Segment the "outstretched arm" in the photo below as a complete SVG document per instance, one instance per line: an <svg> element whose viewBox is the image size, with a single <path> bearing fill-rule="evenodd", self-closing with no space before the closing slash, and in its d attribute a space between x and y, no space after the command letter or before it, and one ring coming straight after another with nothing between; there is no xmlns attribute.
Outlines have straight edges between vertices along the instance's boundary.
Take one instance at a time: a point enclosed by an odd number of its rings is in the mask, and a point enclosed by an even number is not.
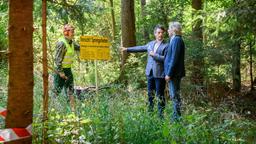
<svg viewBox="0 0 256 144"><path fill-rule="evenodd" d="M129 47L125 48L127 47L121 47L121 51L124 52L129 52L133 53L134 51L134 53L139 52L146 52L147 50L148 45L142 45L144 46L139 46Z"/></svg>

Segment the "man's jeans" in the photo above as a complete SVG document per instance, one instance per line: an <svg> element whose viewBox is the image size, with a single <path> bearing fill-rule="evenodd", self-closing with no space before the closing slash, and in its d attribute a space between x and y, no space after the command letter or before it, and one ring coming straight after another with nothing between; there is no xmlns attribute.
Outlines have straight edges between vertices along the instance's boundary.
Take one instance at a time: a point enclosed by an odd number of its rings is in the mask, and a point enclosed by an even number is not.
<svg viewBox="0 0 256 144"><path fill-rule="evenodd" d="M181 78L171 78L171 80L169 82L169 87L170 97L173 103L173 114L171 118L171 121L176 121L180 119L181 113L180 109L181 105L180 90L180 86Z"/></svg>
<svg viewBox="0 0 256 144"><path fill-rule="evenodd" d="M154 78L153 75L149 75L151 76L147 76L147 80L148 84L147 83L148 95L148 99L149 105L148 110L152 112L153 111L154 103L154 93L156 90L156 94L158 98L158 111L159 117L163 118L163 113L165 106L165 99L164 95L165 83L165 79L163 78Z"/></svg>

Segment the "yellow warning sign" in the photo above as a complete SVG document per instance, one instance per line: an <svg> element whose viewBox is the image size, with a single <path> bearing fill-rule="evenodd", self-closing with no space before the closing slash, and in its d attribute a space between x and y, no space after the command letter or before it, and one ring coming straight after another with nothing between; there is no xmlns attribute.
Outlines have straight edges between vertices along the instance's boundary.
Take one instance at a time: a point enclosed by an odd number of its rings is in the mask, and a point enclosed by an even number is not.
<svg viewBox="0 0 256 144"><path fill-rule="evenodd" d="M107 38L106 37L94 36L80 36L80 59L85 60L109 60L110 58L110 48L109 50L110 43L109 43Z"/></svg>

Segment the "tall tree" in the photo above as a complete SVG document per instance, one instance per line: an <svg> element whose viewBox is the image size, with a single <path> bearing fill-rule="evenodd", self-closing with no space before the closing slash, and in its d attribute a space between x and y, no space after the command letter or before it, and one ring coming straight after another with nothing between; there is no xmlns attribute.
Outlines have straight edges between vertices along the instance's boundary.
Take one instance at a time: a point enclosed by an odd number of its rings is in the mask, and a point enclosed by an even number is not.
<svg viewBox="0 0 256 144"><path fill-rule="evenodd" d="M9 72L8 97L7 108L8 112L6 120L6 128L25 128L31 124L32 124L33 104L33 87L34 83L33 78L33 43L32 39L33 33L33 0L10 0L9 3L9 52L10 50L9 59ZM16 144L25 143L27 144L32 143L32 138L30 137L25 139L12 142L8 143Z"/></svg>
<svg viewBox="0 0 256 144"><path fill-rule="evenodd" d="M192 28L193 38L196 42L195 43L195 49L197 53L197 55L193 58L193 62L192 77L191 75L192 81L193 83L199 85L203 85L204 79L203 75L204 60L202 52L203 52L203 45L202 47L203 42L202 25L202 19L197 17L199 16L197 15L201 15L200 10L202 10L202 0L192 0L192 7L194 10L193 14L194 20L196 17L196 19L193 24Z"/></svg>
<svg viewBox="0 0 256 144"><path fill-rule="evenodd" d="M121 0L121 32L122 46L125 47L129 47L134 46L136 45L135 28L135 22L134 5L134 0ZM121 72L119 80L122 80L124 75L124 65L127 58L127 53L123 53L121 65Z"/></svg>
<svg viewBox="0 0 256 144"><path fill-rule="evenodd" d="M242 27L240 26L241 18L240 16L239 18L239 13L234 12L233 14L234 16L234 25L232 34L233 38L232 55L232 72L233 86L233 90L239 92L241 88L241 74L240 70L241 62L241 39ZM236 10L238 8L240 4L239 1L235 0L233 0L233 3Z"/></svg>
<svg viewBox="0 0 256 144"><path fill-rule="evenodd" d="M122 40L122 44L124 47L128 47L136 45L135 30L135 22L134 5L134 0L122 0L121 3L121 27L122 35L121 33Z"/></svg>

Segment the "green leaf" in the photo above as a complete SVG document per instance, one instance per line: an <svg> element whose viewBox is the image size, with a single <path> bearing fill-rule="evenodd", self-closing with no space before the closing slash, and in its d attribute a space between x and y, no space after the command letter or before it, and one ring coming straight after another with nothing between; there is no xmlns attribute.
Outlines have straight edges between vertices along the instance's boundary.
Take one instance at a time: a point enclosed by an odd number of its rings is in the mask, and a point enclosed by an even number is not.
<svg viewBox="0 0 256 144"><path fill-rule="evenodd" d="M89 119L85 119L81 121L79 121L83 124L85 124L93 122Z"/></svg>

